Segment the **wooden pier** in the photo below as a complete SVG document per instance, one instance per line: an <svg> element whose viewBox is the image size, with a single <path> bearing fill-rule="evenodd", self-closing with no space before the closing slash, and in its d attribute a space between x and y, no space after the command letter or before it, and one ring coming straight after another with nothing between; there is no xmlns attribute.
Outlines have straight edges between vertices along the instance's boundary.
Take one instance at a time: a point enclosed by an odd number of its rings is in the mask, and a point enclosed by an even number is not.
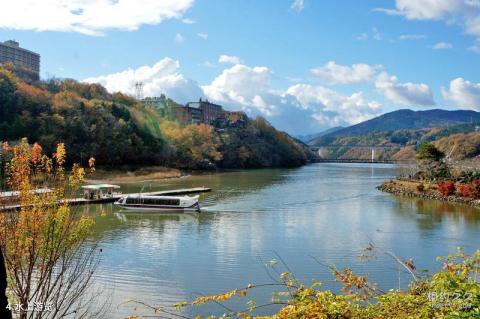
<svg viewBox="0 0 480 319"><path fill-rule="evenodd" d="M157 191L153 192L131 193L124 194L120 193L115 193L110 196L107 196L95 199L75 198L66 200L69 204L73 206L93 204L107 203L111 203L116 201L123 197L128 196L176 196L192 194L209 192L213 189L202 187L196 188L180 189ZM9 205L7 206L0 206L0 211L10 211L19 210L21 207L21 205Z"/></svg>

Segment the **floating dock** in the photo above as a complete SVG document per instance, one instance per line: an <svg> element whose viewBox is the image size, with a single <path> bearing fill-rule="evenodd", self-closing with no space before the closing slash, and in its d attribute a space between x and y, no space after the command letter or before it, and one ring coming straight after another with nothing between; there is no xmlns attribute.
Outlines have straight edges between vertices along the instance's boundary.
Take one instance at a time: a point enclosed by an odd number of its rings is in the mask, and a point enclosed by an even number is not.
<svg viewBox="0 0 480 319"><path fill-rule="evenodd" d="M192 194L209 192L213 189L202 187L196 188L180 189L157 191L153 192L131 193L121 194L123 193L115 193L110 196L107 196L95 199L75 198L65 200L72 206L93 204L108 203L114 202L125 196L175 196ZM0 206L0 211L6 211L19 210L21 207L21 205L8 205L6 206Z"/></svg>

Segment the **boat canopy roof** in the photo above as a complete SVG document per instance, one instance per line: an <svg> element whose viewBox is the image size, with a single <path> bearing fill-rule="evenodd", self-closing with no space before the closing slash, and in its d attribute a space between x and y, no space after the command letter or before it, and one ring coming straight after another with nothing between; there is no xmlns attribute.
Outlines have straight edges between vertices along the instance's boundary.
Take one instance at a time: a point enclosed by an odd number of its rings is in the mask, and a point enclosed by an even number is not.
<svg viewBox="0 0 480 319"><path fill-rule="evenodd" d="M119 185L107 184L94 184L90 185L86 185L82 186L83 189L90 190L110 189L119 189L120 187Z"/></svg>

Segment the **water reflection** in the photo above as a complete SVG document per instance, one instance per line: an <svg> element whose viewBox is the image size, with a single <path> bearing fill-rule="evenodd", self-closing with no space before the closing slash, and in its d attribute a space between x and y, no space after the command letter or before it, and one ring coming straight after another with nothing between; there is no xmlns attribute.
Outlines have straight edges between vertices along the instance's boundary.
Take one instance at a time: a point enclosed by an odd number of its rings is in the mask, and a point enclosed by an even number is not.
<svg viewBox="0 0 480 319"><path fill-rule="evenodd" d="M440 224L445 222L465 225L465 227L472 227L473 230L478 228L480 221L480 209L469 205L457 204L441 201L428 200L402 197L396 199L397 206L396 208L396 212L403 215L407 218L411 218L417 221L419 230L426 231L434 229Z"/></svg>

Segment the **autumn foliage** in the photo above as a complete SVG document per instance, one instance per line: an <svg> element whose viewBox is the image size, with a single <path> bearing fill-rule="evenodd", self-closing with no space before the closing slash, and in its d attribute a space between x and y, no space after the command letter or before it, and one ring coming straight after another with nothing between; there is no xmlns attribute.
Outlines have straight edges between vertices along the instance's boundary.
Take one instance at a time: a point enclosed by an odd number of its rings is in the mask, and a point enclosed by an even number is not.
<svg viewBox="0 0 480 319"><path fill-rule="evenodd" d="M59 318L74 310L81 314L87 311L76 302L87 293L93 273L98 263L99 252L94 241L87 245L94 222L88 215L80 214L72 210L67 200L76 194L83 181L87 171L75 163L69 173L64 167L66 160L66 149L64 144L58 144L53 156L47 156L39 144L30 145L25 138L20 143L12 147L7 143L2 143L2 157L3 167L6 177L4 189L17 192L15 197L0 203L0 208L14 204L19 205L19 209L15 210L11 209L0 213L0 245L3 251L7 270L11 304L20 303L25 310L18 313L19 318ZM52 312L25 311L32 303L53 304Z"/></svg>
<svg viewBox="0 0 480 319"><path fill-rule="evenodd" d="M173 101L164 97L164 105L157 108L143 106L135 99L120 93L110 94L101 85L82 83L71 80L52 80L31 85L23 82L12 73L0 67L0 140L17 141L24 137L37 141L43 146L45 153L52 154L57 143L64 143L69 151L68 165L76 162L86 165L86 159L93 155L102 165L124 165L135 166L156 165L180 168L197 169L221 167L226 168L249 167L296 166L305 164L312 153L303 145L284 133L278 131L263 119L250 119L242 112L232 114L222 121L210 125L187 123L173 115L175 108L182 107Z"/></svg>
<svg viewBox="0 0 480 319"><path fill-rule="evenodd" d="M476 191L472 185L468 184L459 184L456 190L458 195L462 197L469 198L475 198L477 195Z"/></svg>
<svg viewBox="0 0 480 319"><path fill-rule="evenodd" d="M460 196L465 198L476 199L480 197L480 180L475 180L470 183L462 183L457 186L457 194Z"/></svg>
<svg viewBox="0 0 480 319"><path fill-rule="evenodd" d="M447 180L447 181L439 183L437 186L438 192L443 196L449 196L454 194L455 192L455 183L451 180Z"/></svg>

